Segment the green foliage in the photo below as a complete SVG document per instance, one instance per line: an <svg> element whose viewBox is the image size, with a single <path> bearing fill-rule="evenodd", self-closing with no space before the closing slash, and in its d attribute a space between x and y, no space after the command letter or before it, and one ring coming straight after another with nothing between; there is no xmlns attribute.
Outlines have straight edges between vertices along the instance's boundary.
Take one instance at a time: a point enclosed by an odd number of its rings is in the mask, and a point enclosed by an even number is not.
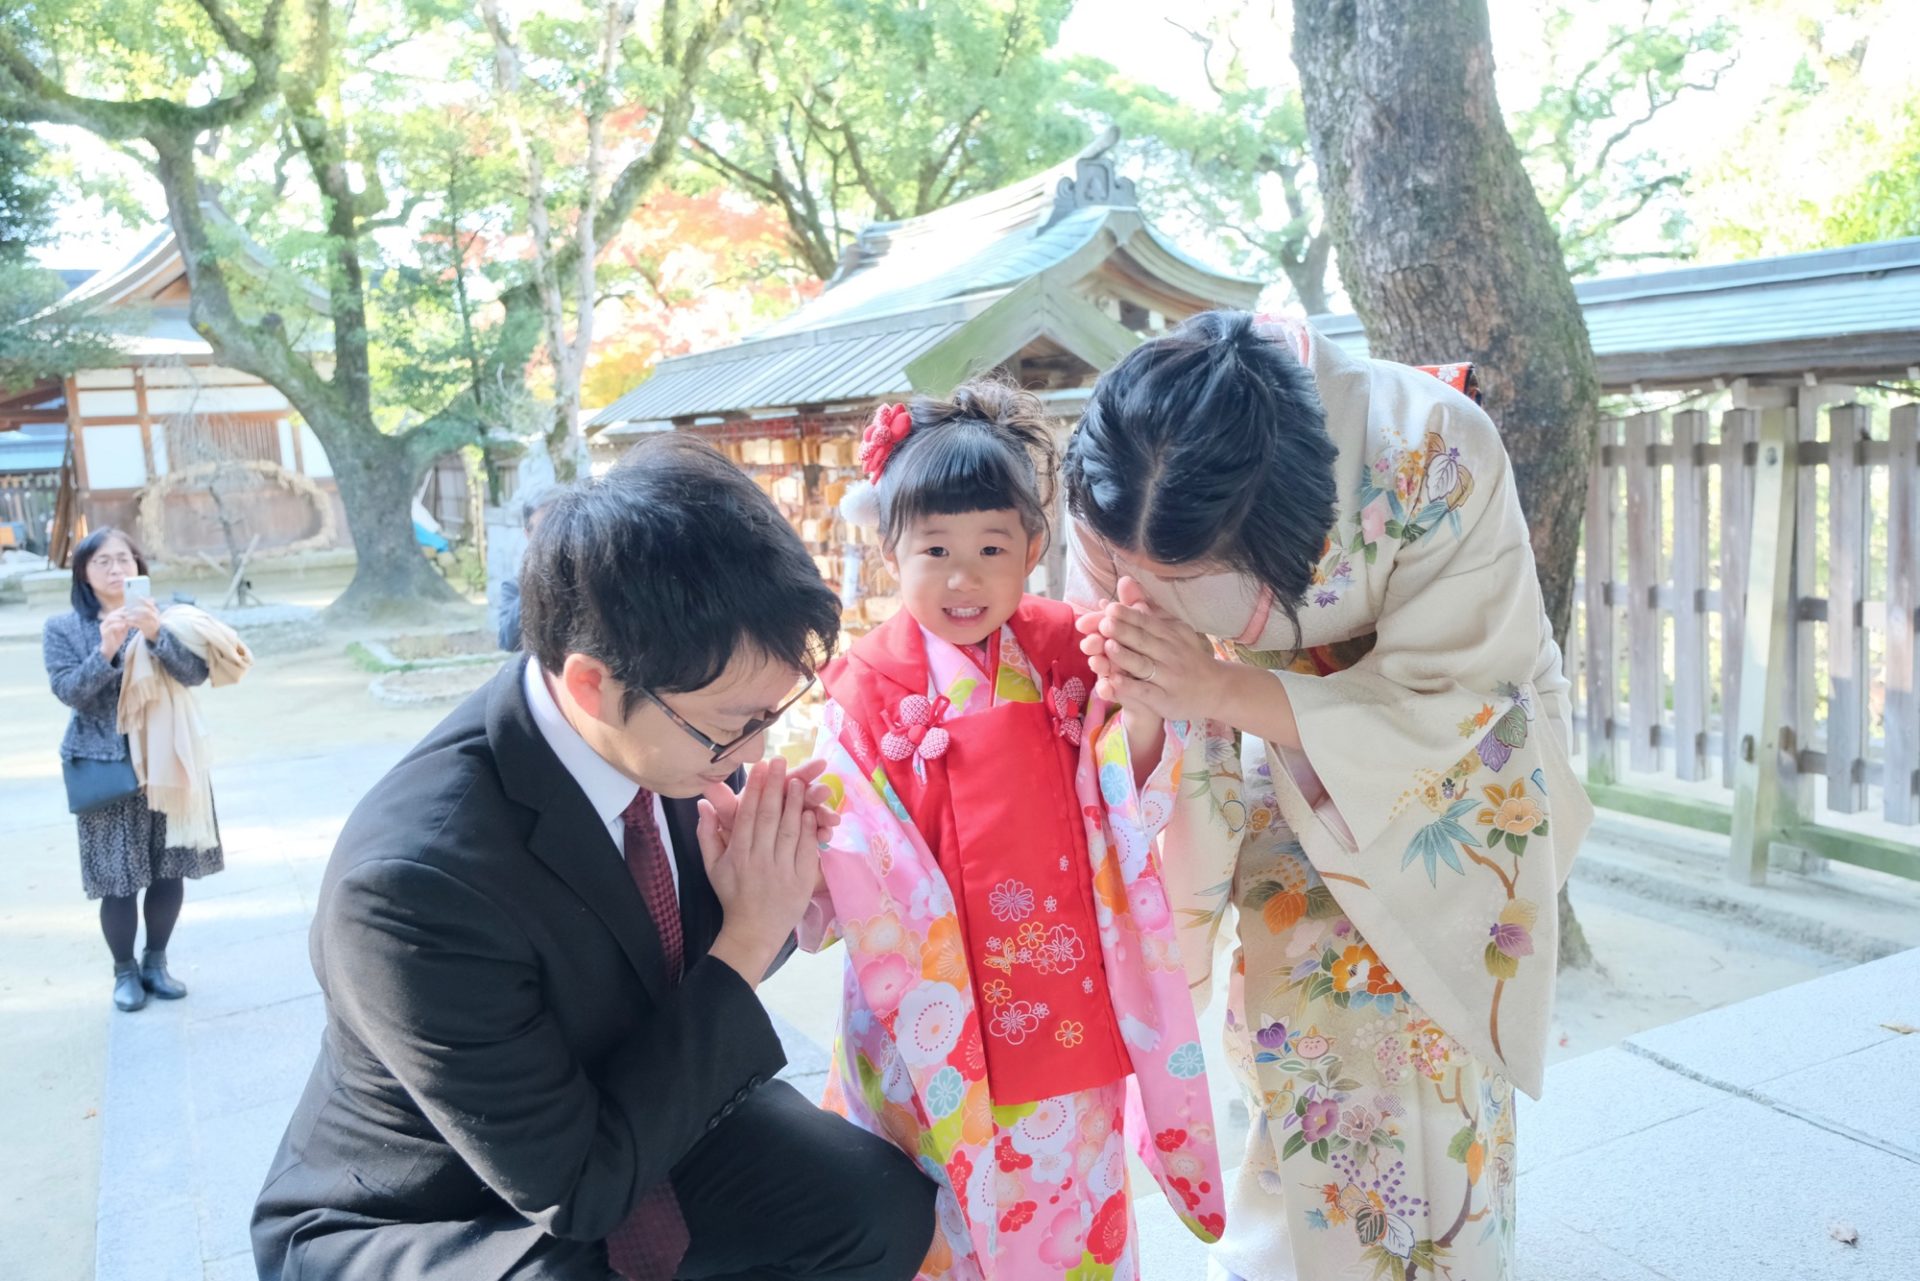
<svg viewBox="0 0 1920 1281"><path fill-rule="evenodd" d="M796 255L816 276L829 276L842 248L866 221L909 218L1001 186L1065 159L1085 143L1089 130L1067 109L1061 68L1049 55L1072 0L978 0L974 3L916 3L911 0L782 0L748 23L739 44L716 60L695 125L694 157L786 215Z"/></svg>
<svg viewBox="0 0 1920 1281"><path fill-rule="evenodd" d="M1845 245L1920 235L1920 95L1904 107L1904 129L1899 130L1883 151L1881 163L1859 179L1858 185L1841 198L1825 222L1824 231L1830 244Z"/></svg>
<svg viewBox="0 0 1920 1281"><path fill-rule="evenodd" d="M1594 30L1594 7L1550 0L1542 12L1547 61L1541 94L1531 106L1509 113L1509 127L1522 151L1537 194L1559 231L1573 277L1591 275L1607 263L1687 255L1682 198L1690 174L1642 132L1687 93L1710 93L1732 62L1736 28L1726 15L1705 16L1685 4L1662 6L1651 0ZM1657 218L1661 227L1650 248L1622 249L1618 243L1625 227Z"/></svg>
<svg viewBox="0 0 1920 1281"><path fill-rule="evenodd" d="M1074 63L1075 97L1082 107L1119 128L1127 152L1141 164L1140 197L1147 215L1189 244L1204 246L1233 269L1256 278L1287 280L1297 301L1312 314L1329 308L1328 268L1331 250L1315 186L1302 102L1289 66L1271 69L1263 76L1233 37L1234 19L1224 19L1205 32L1168 31L1176 56L1203 61L1216 102L1197 107L1155 87L1134 82L1091 60Z"/></svg>
<svg viewBox="0 0 1920 1281"><path fill-rule="evenodd" d="M104 363L112 358L112 347L97 325L84 315L50 310L66 289L59 275L33 266L31 252L52 237L54 188L44 174L45 150L33 132L21 126L0 125L0 396L16 393L46 379L63 377L79 368Z"/></svg>
<svg viewBox="0 0 1920 1281"><path fill-rule="evenodd" d="M53 217L53 187L44 172L44 148L30 129L15 125L0 125L0 263L25 263L33 247L50 236Z"/></svg>
<svg viewBox="0 0 1920 1281"><path fill-rule="evenodd" d="M0 260L0 398L24 390L43 380L63 377L78 369L112 363L116 357L111 342L99 324L86 314L65 314L49 310L66 289L59 275L20 262Z"/></svg>

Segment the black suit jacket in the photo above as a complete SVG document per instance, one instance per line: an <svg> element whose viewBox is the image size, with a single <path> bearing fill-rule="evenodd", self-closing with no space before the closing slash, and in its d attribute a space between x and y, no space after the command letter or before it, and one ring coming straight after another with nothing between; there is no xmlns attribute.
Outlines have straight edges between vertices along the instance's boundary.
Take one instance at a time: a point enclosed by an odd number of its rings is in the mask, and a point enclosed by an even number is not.
<svg viewBox="0 0 1920 1281"><path fill-rule="evenodd" d="M513 1265L492 1262L487 1239L502 1224L584 1242L603 1239L717 1121L785 1064L779 1040L752 989L728 966L707 956L723 916L698 852L693 801L666 801L667 826L679 873L687 968L680 984L670 986L657 931L604 825L541 736L523 696L523 660L510 663L383 778L352 812L324 876L309 947L328 1013L322 1052L271 1169L253 1220L256 1255L262 1277L501 1276Z"/></svg>

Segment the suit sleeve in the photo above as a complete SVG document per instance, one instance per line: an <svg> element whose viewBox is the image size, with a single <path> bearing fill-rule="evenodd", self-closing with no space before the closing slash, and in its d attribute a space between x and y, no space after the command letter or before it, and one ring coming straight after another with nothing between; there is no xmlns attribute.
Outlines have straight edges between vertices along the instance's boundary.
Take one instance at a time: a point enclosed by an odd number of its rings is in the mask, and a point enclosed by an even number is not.
<svg viewBox="0 0 1920 1281"><path fill-rule="evenodd" d="M444 871L410 859L363 863L340 880L320 921L327 991L339 1014L392 1072L447 1141L492 1189L524 1216L558 1238L603 1239L745 1092L773 1077L786 1062L779 1040L751 988L726 964L708 957L697 962L594 1080L577 1061L543 997L538 960L507 910Z"/></svg>

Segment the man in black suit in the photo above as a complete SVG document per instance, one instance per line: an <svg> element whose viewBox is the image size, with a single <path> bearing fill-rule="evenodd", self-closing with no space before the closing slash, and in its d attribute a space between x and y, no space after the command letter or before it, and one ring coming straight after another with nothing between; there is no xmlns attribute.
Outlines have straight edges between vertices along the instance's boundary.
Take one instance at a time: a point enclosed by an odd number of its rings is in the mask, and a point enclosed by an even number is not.
<svg viewBox="0 0 1920 1281"><path fill-rule="evenodd" d="M671 436L643 445L611 473L561 493L544 513L520 575L529 660L512 662L377 783L346 823L324 878L310 943L329 1018L321 1054L255 1207L253 1237L260 1277L274 1281L514 1279L820 1278L904 1281L915 1273L933 1234L933 1185L892 1145L814 1107L776 1076L785 1057L753 987L776 962L816 888L820 826L829 822L815 766L788 774L779 760L753 768L737 798L727 780L763 751L764 731L838 637L839 608L801 543L756 486L708 446Z"/></svg>

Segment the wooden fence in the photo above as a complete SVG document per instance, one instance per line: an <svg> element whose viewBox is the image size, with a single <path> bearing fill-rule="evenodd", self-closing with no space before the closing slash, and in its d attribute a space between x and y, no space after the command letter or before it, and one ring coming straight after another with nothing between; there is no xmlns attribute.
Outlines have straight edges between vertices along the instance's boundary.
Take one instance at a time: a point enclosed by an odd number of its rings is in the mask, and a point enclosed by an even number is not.
<svg viewBox="0 0 1920 1281"><path fill-rule="evenodd" d="M1779 409L1660 413L1603 421L1586 517L1582 578L1569 652L1580 669L1575 700L1595 799L1601 804L1725 833L1731 838L1730 875L1761 881L1773 844L1920 879L1920 666L1916 666L1916 610L1920 608L1920 406L1821 405L1810 399Z"/></svg>

